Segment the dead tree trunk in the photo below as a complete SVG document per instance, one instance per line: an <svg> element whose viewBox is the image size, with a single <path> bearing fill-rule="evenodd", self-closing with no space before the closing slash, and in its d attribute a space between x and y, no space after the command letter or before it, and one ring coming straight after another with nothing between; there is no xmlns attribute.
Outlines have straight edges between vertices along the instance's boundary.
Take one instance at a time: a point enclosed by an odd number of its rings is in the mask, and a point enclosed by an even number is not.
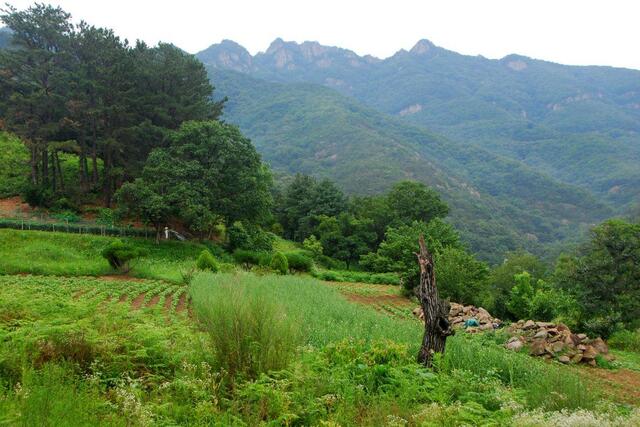
<svg viewBox="0 0 640 427"><path fill-rule="evenodd" d="M424 315L425 329L421 348L418 355L418 362L431 367L434 353L444 353L445 350L446 338L454 333L449 323L448 318L450 304L446 301L440 300L436 284L435 269L432 256L427 249L422 234L419 239L420 252L416 254L420 268L420 281L418 294Z"/></svg>

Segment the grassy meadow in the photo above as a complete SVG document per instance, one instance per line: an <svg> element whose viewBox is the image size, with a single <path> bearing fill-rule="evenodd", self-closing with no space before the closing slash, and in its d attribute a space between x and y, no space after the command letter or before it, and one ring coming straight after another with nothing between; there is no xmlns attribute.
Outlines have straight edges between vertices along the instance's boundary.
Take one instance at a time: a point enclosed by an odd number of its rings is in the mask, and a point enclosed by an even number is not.
<svg viewBox="0 0 640 427"><path fill-rule="evenodd" d="M459 333L448 340L446 354L436 360L436 369L427 369L414 362L422 333L420 324L407 316L345 298L346 290L366 299L393 292L391 287L354 283L331 285L307 275L256 274L239 270L226 273L199 273L185 277L203 246L197 244L137 242L148 250L146 256L133 265L129 275L114 276L100 253L110 238L52 233L0 230L0 425L14 425L378 425L453 426L463 425L528 426L639 425L640 413L637 406L602 391L584 376L584 370L541 361L524 354L507 352L501 345L503 337L493 334L474 336Z"/></svg>

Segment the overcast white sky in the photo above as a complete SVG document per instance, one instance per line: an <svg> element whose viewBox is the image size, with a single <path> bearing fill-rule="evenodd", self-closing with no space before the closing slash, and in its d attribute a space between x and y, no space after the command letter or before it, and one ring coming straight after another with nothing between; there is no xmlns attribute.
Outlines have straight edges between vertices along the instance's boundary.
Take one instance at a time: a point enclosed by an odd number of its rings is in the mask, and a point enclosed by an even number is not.
<svg viewBox="0 0 640 427"><path fill-rule="evenodd" d="M113 28L118 34L132 41L138 38L154 44L158 41L167 41L194 53L226 38L234 40L246 47L253 54L264 50L275 37L301 42L309 39L350 49L359 54L370 54L383 58L402 48L409 49L421 38L426 38L438 45L461 53L496 58L515 53L566 64L619 66L640 69L640 2L633 0L466 0L419 1L337 0L308 1L300 0L251 1L247 0L202 1L124 0L97 1L82 0L57 0L50 3L61 6L73 15L75 20L83 19L95 25ZM33 1L9 0L17 8L26 8Z"/></svg>

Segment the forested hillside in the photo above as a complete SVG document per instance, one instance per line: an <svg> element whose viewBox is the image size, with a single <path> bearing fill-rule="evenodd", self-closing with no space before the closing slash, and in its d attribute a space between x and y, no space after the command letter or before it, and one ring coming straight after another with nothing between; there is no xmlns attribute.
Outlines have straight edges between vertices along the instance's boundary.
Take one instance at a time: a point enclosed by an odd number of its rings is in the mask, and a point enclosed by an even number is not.
<svg viewBox="0 0 640 427"><path fill-rule="evenodd" d="M230 97L223 119L237 124L250 136L267 161L276 169L288 173L306 173L335 180L348 192L354 194L370 194L385 190L399 179L414 179L424 182L437 189L452 206L452 219L476 252L485 258L497 262L501 252L523 246L539 252L543 246L576 235L577 230L611 215L611 210L585 191L558 182L518 162L491 153L483 148L440 137L419 127L378 112L330 89L310 84L281 84L253 78L239 72L209 67L210 77L216 84L218 93Z"/></svg>
<svg viewBox="0 0 640 427"><path fill-rule="evenodd" d="M392 57L382 60L367 56L361 57L350 51L309 42L298 44L276 39L265 52L252 56L240 46L228 40L199 53L198 57L211 67L238 71L271 81L315 83L332 88L378 110L465 143L473 142L492 152L510 157L565 183L581 186L624 211L638 201L640 170L635 166L640 158L640 71L606 67L586 67L566 66L515 55L496 60L461 55L436 46L423 39L409 51L401 50Z"/></svg>
<svg viewBox="0 0 640 427"><path fill-rule="evenodd" d="M0 48L4 48L5 47L9 44L10 38L10 31L7 29L3 27L4 28L0 28Z"/></svg>

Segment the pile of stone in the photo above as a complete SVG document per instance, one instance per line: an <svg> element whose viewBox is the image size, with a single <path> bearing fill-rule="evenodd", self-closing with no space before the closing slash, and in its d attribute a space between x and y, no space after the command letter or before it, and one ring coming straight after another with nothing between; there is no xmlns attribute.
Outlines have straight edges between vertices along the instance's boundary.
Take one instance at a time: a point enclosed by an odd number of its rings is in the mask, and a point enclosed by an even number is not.
<svg viewBox="0 0 640 427"><path fill-rule="evenodd" d="M565 325L561 323L537 322L530 320L521 320L509 326L507 330L512 336L505 345L510 350L519 351L526 346L530 355L549 359L554 358L563 363L585 363L596 367L596 358L599 354L607 360L613 360L606 343L600 338L591 339L585 334L575 334Z"/></svg>
<svg viewBox="0 0 640 427"><path fill-rule="evenodd" d="M585 363L593 366L597 366L596 357L600 355L609 361L613 360L606 343L600 338L591 339L585 334L575 334L565 325L561 323L539 322L531 320L521 320L512 324L506 329L511 337L505 345L506 348L515 351L520 351L527 348L530 355L547 359L556 359L562 363ZM492 317L488 311L480 307L451 303L451 308L449 314L449 322L455 328L465 328L466 333L474 333L498 329L502 323L500 319ZM412 311L415 316L424 322L424 316L421 306ZM468 325L477 323L477 327Z"/></svg>
<svg viewBox="0 0 640 427"><path fill-rule="evenodd" d="M498 328L503 323L500 319L492 317L488 311L481 307L477 307L470 305L464 305L452 302L449 314L449 321L453 328L463 328L468 321L475 321L471 323L477 323L477 326L471 326L466 328L466 332L473 333L483 331L492 330ZM413 314L421 320L424 321L424 315L421 307L418 307L413 310Z"/></svg>

